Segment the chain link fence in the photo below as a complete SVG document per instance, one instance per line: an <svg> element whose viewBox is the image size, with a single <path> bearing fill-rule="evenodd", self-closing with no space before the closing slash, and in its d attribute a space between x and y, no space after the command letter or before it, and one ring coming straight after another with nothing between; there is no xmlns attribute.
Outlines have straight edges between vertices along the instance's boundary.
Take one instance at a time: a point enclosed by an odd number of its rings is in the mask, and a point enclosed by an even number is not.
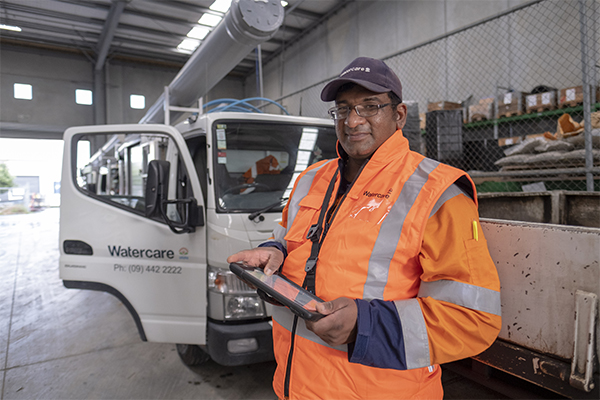
<svg viewBox="0 0 600 400"><path fill-rule="evenodd" d="M398 53L383 60L399 75L403 85L403 97L410 113L404 132L411 144L411 148L429 157L469 171L481 192L568 190L600 191L600 58L600 0L543 0L530 3ZM293 114L326 118L329 105L320 101L320 93L326 82L322 82L279 99Z"/></svg>

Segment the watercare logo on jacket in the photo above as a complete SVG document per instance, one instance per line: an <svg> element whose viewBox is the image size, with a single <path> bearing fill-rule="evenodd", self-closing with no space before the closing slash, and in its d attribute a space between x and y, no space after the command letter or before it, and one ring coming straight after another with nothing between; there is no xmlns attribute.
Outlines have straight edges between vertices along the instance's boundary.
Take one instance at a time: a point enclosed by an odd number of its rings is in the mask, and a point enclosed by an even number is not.
<svg viewBox="0 0 600 400"><path fill-rule="evenodd" d="M381 193L377 193L371 192L367 190L363 193L363 196L368 197L385 198L389 198L393 190L390 188L386 194Z"/></svg>
<svg viewBox="0 0 600 400"><path fill-rule="evenodd" d="M154 259L174 259L174 250L152 249L133 249L130 247L125 247L113 245L108 245L109 254L113 257L143 258Z"/></svg>

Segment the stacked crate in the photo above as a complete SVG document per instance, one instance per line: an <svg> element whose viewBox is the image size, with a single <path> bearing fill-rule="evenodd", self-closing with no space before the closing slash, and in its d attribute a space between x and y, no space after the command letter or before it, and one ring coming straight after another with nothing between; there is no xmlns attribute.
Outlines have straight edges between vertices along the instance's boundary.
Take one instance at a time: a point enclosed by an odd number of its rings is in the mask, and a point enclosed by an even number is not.
<svg viewBox="0 0 600 400"><path fill-rule="evenodd" d="M583 98L584 100L583 91L583 86L576 86L565 88L560 90L558 101L558 108L570 107L574 107L583 104ZM596 87L596 92L595 101L600 103L600 87Z"/></svg>
<svg viewBox="0 0 600 400"><path fill-rule="evenodd" d="M526 96L526 112L528 113L539 112L556 109L557 99L556 90L551 90L546 92L534 94L530 94Z"/></svg>
<svg viewBox="0 0 600 400"><path fill-rule="evenodd" d="M437 110L428 112L426 118L426 152L428 157L445 162L451 162L454 166L462 160L463 152L463 140L462 133L463 121L462 110Z"/></svg>
<svg viewBox="0 0 600 400"><path fill-rule="evenodd" d="M402 130L403 136L407 138L409 142L410 149L417 152L422 153L422 143L420 123L419 110L418 103L414 101L404 101L407 108L407 113L406 122Z"/></svg>
<svg viewBox="0 0 600 400"><path fill-rule="evenodd" d="M499 95L497 99L497 114L498 118L503 117L508 117L518 115L522 115L524 110L524 103L525 97L528 93L516 91L512 91L505 94Z"/></svg>

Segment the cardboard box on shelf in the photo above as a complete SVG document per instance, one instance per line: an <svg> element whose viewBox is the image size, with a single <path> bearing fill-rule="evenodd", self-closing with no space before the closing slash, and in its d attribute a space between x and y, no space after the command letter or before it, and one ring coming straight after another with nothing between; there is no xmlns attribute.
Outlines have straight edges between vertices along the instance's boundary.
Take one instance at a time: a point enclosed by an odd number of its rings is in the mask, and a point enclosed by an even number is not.
<svg viewBox="0 0 600 400"><path fill-rule="evenodd" d="M498 118L503 117L508 117L516 115L522 115L524 110L524 98L529 93L514 91L499 95L497 99L498 111Z"/></svg>
<svg viewBox="0 0 600 400"><path fill-rule="evenodd" d="M462 106L462 104L460 103L445 101L440 101L436 102L428 102L428 112L442 110L462 110L463 123L468 123L468 118L467 114L468 112L468 108Z"/></svg>
<svg viewBox="0 0 600 400"><path fill-rule="evenodd" d="M462 107L461 103L458 103L446 101L439 101L437 102L429 102L428 105L428 112L432 111L441 110L451 110L458 109L462 108Z"/></svg>
<svg viewBox="0 0 600 400"><path fill-rule="evenodd" d="M558 107L561 108L570 107L574 107L583 104L583 86L580 85L561 89L558 96ZM596 87L595 100L596 102L600 102L600 87Z"/></svg>
<svg viewBox="0 0 600 400"><path fill-rule="evenodd" d="M469 122L473 122L485 120L492 120L494 117L494 98L483 98L485 99L480 99L478 103L473 105L469 106Z"/></svg>
<svg viewBox="0 0 600 400"><path fill-rule="evenodd" d="M426 129L426 113L419 113L420 129L422 131Z"/></svg>
<svg viewBox="0 0 600 400"><path fill-rule="evenodd" d="M552 110L556 109L557 101L556 90L551 90L551 91L540 93L534 94L530 94L526 96L526 102L525 109L527 113L539 112L548 110Z"/></svg>

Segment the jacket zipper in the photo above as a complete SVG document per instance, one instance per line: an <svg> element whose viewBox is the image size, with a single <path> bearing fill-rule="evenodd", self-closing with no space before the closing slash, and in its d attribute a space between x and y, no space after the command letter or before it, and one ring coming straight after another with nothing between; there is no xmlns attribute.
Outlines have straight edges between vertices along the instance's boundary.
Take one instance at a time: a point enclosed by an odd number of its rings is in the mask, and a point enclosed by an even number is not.
<svg viewBox="0 0 600 400"><path fill-rule="evenodd" d="M295 339L296 327L297 329L298 316L294 314L294 318L292 328L290 345L290 349L288 355L284 385L284 398L289 400L289 391L291 372L293 356Z"/></svg>
<svg viewBox="0 0 600 400"><path fill-rule="evenodd" d="M348 186L340 201L336 205L336 200L334 203L326 212L327 216L324 226L324 230L317 247L320 248L332 222L351 188L352 188L368 161L362 165L353 181ZM289 399L290 391L291 367L292 369L293 356L296 330L297 328L298 316L294 314L294 318L291 333L290 348L287 361L286 370L284 381L284 399ZM341 168L338 164L338 169L334 176L334 180L336 178ZM306 285L306 278L303 287Z"/></svg>

